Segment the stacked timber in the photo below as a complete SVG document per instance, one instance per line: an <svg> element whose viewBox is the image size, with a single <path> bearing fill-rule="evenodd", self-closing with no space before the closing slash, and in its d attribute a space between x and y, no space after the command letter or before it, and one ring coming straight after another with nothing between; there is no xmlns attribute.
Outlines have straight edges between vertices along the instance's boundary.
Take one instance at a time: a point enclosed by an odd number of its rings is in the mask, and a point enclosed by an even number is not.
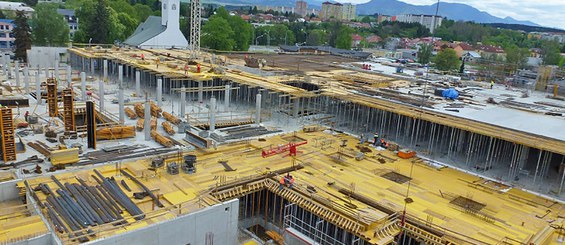
<svg viewBox="0 0 565 245"><path fill-rule="evenodd" d="M96 135L98 140L110 140L119 139L130 138L135 137L135 127L133 126L118 126L116 127L110 127L97 130Z"/></svg>
<svg viewBox="0 0 565 245"><path fill-rule="evenodd" d="M172 141L168 138L160 134L154 130L152 130L151 133L150 132L152 139L153 137L155 141L162 145L166 147L171 147L174 145Z"/></svg>
<svg viewBox="0 0 565 245"><path fill-rule="evenodd" d="M128 107L126 107L125 110L124 109L126 115L131 119L136 119L137 117L136 111L135 113L134 110Z"/></svg>
<svg viewBox="0 0 565 245"><path fill-rule="evenodd" d="M160 118L159 117L161 116L162 110L158 105L153 102L150 102L151 111L151 115L154 117Z"/></svg>
<svg viewBox="0 0 565 245"><path fill-rule="evenodd" d="M51 163L55 166L56 166L75 163L79 161L79 149L77 148L67 148L69 149L64 149L51 151L50 158Z"/></svg>
<svg viewBox="0 0 565 245"><path fill-rule="evenodd" d="M157 118L153 117L151 118L150 127L151 125L151 130L156 130L157 128Z"/></svg>
<svg viewBox="0 0 565 245"><path fill-rule="evenodd" d="M177 117L167 112L163 112L162 114L165 119L175 125L179 125L181 123L181 119L180 119Z"/></svg>
<svg viewBox="0 0 565 245"><path fill-rule="evenodd" d="M166 121L163 121L162 124L163 129L170 135L174 135L175 134L175 130L173 128L172 124Z"/></svg>
<svg viewBox="0 0 565 245"><path fill-rule="evenodd" d="M136 113L138 117L143 118L144 118L144 107L142 103L137 103L134 105L135 113Z"/></svg>
<svg viewBox="0 0 565 245"><path fill-rule="evenodd" d="M144 120L145 119L141 118L139 119L138 120L136 126L136 130L138 131L142 131L144 128Z"/></svg>

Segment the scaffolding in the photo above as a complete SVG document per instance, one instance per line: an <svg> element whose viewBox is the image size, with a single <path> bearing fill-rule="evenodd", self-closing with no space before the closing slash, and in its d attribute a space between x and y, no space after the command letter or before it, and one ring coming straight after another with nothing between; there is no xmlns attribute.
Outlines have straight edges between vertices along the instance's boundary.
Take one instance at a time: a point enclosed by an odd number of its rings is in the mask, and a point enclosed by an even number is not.
<svg viewBox="0 0 565 245"><path fill-rule="evenodd" d="M58 103L57 82L54 78L49 78L47 81L47 93L48 111L48 115L51 117L56 117L58 113Z"/></svg>
<svg viewBox="0 0 565 245"><path fill-rule="evenodd" d="M65 128L65 132L69 133L74 132L76 132L75 114L74 109L74 95L72 89L65 89L62 91L63 101L63 115Z"/></svg>
<svg viewBox="0 0 565 245"><path fill-rule="evenodd" d="M4 162L12 161L16 161L16 152L14 136L14 128L12 114L12 109L7 107L2 107L0 110L0 130L2 134L1 138L2 148L2 153Z"/></svg>

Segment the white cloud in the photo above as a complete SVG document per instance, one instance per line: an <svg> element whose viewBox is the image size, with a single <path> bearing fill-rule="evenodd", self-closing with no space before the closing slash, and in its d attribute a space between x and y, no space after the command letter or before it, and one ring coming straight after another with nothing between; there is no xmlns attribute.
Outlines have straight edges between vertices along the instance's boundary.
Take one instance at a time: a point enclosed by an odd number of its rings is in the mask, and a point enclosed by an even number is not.
<svg viewBox="0 0 565 245"><path fill-rule="evenodd" d="M518 20L528 20L544 26L561 28L565 30L565 4L563 0L440 0L440 16L441 14L441 2L463 3L474 7L482 11L487 12L492 15L500 18L511 17ZM418 5L429 5L437 2L437 0L399 0L401 1ZM367 0L344 0L356 3L360 3L367 2Z"/></svg>

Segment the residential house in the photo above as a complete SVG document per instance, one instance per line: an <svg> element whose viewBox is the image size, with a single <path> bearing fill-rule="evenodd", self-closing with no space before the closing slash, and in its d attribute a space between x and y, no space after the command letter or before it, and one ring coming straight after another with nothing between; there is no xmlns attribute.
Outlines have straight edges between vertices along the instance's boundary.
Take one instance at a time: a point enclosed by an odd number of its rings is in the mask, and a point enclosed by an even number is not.
<svg viewBox="0 0 565 245"><path fill-rule="evenodd" d="M357 34L352 34L352 47L359 47L360 43L365 39L363 37Z"/></svg>
<svg viewBox="0 0 565 245"><path fill-rule="evenodd" d="M486 45L479 45L476 49L476 50L483 58L490 59L504 60L505 58L505 52L502 48L498 46Z"/></svg>
<svg viewBox="0 0 565 245"><path fill-rule="evenodd" d="M13 20L7 19L0 19L0 49L11 49L13 48L15 39L13 34L12 31L14 27L14 23Z"/></svg>
<svg viewBox="0 0 565 245"><path fill-rule="evenodd" d="M369 43L369 45L373 47L375 46L382 41L382 38L376 35L371 35L366 38L367 43Z"/></svg>
<svg viewBox="0 0 565 245"><path fill-rule="evenodd" d="M465 54L472 51L474 52L475 50L475 48L471 45L467 43L463 42L459 43L456 43L454 47L453 45L452 47L455 51L458 57L460 58Z"/></svg>

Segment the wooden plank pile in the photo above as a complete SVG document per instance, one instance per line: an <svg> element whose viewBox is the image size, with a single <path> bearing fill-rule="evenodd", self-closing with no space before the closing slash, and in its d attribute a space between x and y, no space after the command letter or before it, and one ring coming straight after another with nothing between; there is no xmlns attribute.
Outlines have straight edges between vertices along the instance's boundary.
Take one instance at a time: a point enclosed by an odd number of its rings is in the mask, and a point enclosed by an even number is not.
<svg viewBox="0 0 565 245"><path fill-rule="evenodd" d="M144 120L145 119L141 118L137 120L136 129L138 131L142 131L144 128Z"/></svg>
<svg viewBox="0 0 565 245"><path fill-rule="evenodd" d="M165 119L175 125L179 125L181 123L181 119L167 112L163 112L162 114Z"/></svg>
<svg viewBox="0 0 565 245"><path fill-rule="evenodd" d="M161 116L162 110L158 105L153 102L150 102L151 110L151 114L154 118L155 117L159 118Z"/></svg>
<svg viewBox="0 0 565 245"><path fill-rule="evenodd" d="M144 118L144 107L142 103L136 103L134 106L135 113L136 113L138 117L143 118Z"/></svg>
<svg viewBox="0 0 565 245"><path fill-rule="evenodd" d="M151 126L151 130L156 130L157 128L157 118L153 117L152 116L150 124Z"/></svg>
<svg viewBox="0 0 565 245"><path fill-rule="evenodd" d="M163 129L170 135L174 135L175 133L175 131L171 123L167 122L168 121L163 121L162 124Z"/></svg>
<svg viewBox="0 0 565 245"><path fill-rule="evenodd" d="M162 145L166 147L172 147L174 144L170 139L160 134L154 130L152 130L151 133L151 137L155 139L155 141Z"/></svg>
<svg viewBox="0 0 565 245"><path fill-rule="evenodd" d="M131 119L136 119L137 117L137 116L136 112L132 109L128 107L126 107L125 110L124 109L126 115Z"/></svg>
<svg viewBox="0 0 565 245"><path fill-rule="evenodd" d="M116 127L110 127L97 130L96 135L98 140L110 140L119 139L130 138L135 137L135 127L133 126L118 126Z"/></svg>

